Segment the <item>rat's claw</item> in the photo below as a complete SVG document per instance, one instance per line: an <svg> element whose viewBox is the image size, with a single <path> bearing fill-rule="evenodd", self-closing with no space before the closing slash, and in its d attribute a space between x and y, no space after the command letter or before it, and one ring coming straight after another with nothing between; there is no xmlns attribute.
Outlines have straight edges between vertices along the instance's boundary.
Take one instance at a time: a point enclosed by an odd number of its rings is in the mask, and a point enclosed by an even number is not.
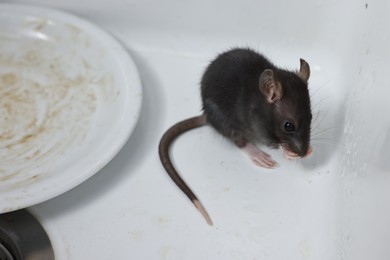
<svg viewBox="0 0 390 260"><path fill-rule="evenodd" d="M270 169L277 167L278 167L278 163L272 159L268 157L252 157L252 161L258 166Z"/></svg>

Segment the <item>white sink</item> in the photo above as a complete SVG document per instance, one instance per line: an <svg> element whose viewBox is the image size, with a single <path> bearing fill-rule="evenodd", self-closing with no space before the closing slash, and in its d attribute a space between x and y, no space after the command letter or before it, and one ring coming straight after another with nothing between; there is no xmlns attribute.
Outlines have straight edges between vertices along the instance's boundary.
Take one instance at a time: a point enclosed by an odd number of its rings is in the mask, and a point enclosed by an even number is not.
<svg viewBox="0 0 390 260"><path fill-rule="evenodd" d="M144 97L140 121L129 141L115 159L96 175L76 188L56 198L29 208L41 221L52 239L58 259L205 259L334 260L387 260L390 256L388 242L390 238L390 115L390 56L389 3L385 1L368 2L362 1L228 1L131 0L123 1L53 1L36 0L26 1L67 10L91 21L110 32L125 45L134 59L141 75ZM314 155L310 158L292 162L284 160L281 151L269 151L281 166L274 171L255 167L244 154L208 127L192 131L179 138L172 148L171 154L177 168L209 211L215 226L210 227L190 202L172 182L164 171L158 159L157 146L162 133L175 122L200 113L199 81L205 67L216 54L236 46L249 46L263 53L279 66L295 69L299 69L299 58L305 58L313 69L309 83L314 113L313 136Z"/></svg>

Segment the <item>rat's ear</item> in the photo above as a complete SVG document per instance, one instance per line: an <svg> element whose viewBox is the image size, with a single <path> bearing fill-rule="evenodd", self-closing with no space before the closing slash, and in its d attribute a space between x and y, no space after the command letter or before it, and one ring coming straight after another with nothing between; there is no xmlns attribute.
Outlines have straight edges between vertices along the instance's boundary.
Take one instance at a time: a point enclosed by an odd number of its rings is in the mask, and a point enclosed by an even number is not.
<svg viewBox="0 0 390 260"><path fill-rule="evenodd" d="M310 69L309 65L305 60L301 59L300 60L300 69L298 73L298 76L305 82L307 82L310 76Z"/></svg>
<svg viewBox="0 0 390 260"><path fill-rule="evenodd" d="M264 72L260 75L259 82L259 86L260 90L262 93L266 98L269 103L273 103L277 100L281 99L283 94L283 90L281 84L276 80L275 80L273 72L271 69L267 69L263 71Z"/></svg>

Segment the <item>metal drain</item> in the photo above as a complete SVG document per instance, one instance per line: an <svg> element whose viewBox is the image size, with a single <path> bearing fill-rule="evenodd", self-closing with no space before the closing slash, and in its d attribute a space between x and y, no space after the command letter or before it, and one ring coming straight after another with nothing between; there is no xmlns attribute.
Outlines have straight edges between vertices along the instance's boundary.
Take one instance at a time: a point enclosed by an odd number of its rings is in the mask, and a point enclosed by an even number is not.
<svg viewBox="0 0 390 260"><path fill-rule="evenodd" d="M11 254L9 250L0 242L0 260L14 260L14 258Z"/></svg>
<svg viewBox="0 0 390 260"><path fill-rule="evenodd" d="M0 214L0 260L54 260L54 252L52 248L51 243L46 233L41 225L30 213L25 210L18 210L10 213Z"/></svg>

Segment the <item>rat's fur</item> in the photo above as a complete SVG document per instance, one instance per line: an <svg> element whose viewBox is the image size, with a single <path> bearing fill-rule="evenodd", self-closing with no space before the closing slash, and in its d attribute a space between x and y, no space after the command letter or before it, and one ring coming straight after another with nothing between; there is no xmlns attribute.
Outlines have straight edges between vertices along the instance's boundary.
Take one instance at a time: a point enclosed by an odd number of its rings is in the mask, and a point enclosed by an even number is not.
<svg viewBox="0 0 390 260"><path fill-rule="evenodd" d="M311 116L310 100L307 85L296 73L277 68L263 56L249 49L234 49L218 56L208 67L201 81L201 92L204 113L207 117L209 123L221 134L236 142L244 138L247 142L264 143L273 147L286 146L300 156L304 156L309 148ZM280 82L283 90L282 97L273 103L267 102L266 97L259 89L259 78L265 69L272 69L276 81ZM291 121L298 127L294 134L284 132L283 125L287 121Z"/></svg>

